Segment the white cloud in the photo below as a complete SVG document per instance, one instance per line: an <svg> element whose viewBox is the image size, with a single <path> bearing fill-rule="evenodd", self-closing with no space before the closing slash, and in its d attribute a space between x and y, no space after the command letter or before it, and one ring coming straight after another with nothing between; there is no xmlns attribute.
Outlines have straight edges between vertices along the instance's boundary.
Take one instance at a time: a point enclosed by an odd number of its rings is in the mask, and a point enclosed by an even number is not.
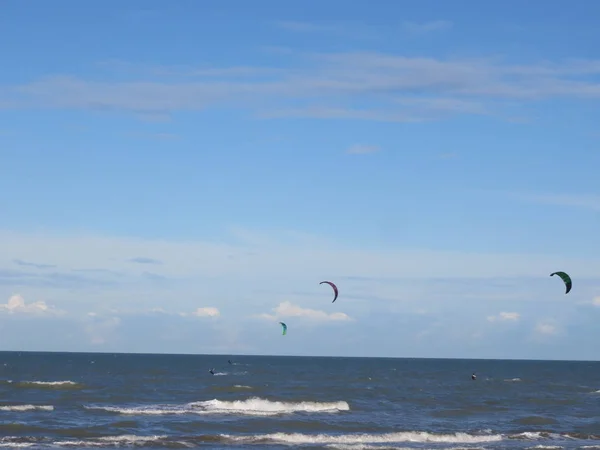
<svg viewBox="0 0 600 450"><path fill-rule="evenodd" d="M600 296L597 297L596 297L592 300L592 304L595 306L599 306L600 308Z"/></svg>
<svg viewBox="0 0 600 450"><path fill-rule="evenodd" d="M535 329L534 329L536 333L543 335L553 335L557 334L559 330L557 325L550 321L543 321L536 324Z"/></svg>
<svg viewBox="0 0 600 450"><path fill-rule="evenodd" d="M202 307L198 308L193 312L190 314L199 317L218 317L220 316L220 312L217 308L213 307Z"/></svg>
<svg viewBox="0 0 600 450"><path fill-rule="evenodd" d="M348 154L366 154L378 152L380 150L380 146L370 145L357 144L349 148L347 151Z"/></svg>
<svg viewBox="0 0 600 450"><path fill-rule="evenodd" d="M21 295L16 294L9 298L6 304L0 304L0 311L5 311L11 314L26 314L49 315L60 314L60 311L48 305L43 301L39 301L27 304Z"/></svg>
<svg viewBox="0 0 600 450"><path fill-rule="evenodd" d="M257 316L268 320L277 320L288 317L299 317L314 321L349 321L353 320L346 314L341 312L327 313L324 311L305 308L295 305L288 301L286 301L279 304L277 307L273 308L274 314L261 314Z"/></svg>
<svg viewBox="0 0 600 450"><path fill-rule="evenodd" d="M515 312L501 312L496 316L489 316L488 315L487 320L491 322L498 321L518 321L520 318L520 314Z"/></svg>

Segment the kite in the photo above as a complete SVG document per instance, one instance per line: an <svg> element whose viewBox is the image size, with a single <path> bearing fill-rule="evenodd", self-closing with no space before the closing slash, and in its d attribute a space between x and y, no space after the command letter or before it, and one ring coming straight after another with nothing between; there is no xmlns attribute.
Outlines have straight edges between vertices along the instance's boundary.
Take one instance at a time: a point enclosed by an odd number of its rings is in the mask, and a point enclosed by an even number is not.
<svg viewBox="0 0 600 450"><path fill-rule="evenodd" d="M285 323L281 322L279 322L282 327L282 335L286 335L287 331L287 325Z"/></svg>
<svg viewBox="0 0 600 450"><path fill-rule="evenodd" d="M318 284L327 284L329 285L333 288L334 292L334 298L332 302L333 303L337 299L338 295L338 290L337 286L333 283L329 281L323 281Z"/></svg>
<svg viewBox="0 0 600 450"><path fill-rule="evenodd" d="M572 287L572 281L570 277L567 273L559 271L560 272L555 272L550 274L550 276L557 275L562 279L566 287L566 291L565 294L569 293Z"/></svg>

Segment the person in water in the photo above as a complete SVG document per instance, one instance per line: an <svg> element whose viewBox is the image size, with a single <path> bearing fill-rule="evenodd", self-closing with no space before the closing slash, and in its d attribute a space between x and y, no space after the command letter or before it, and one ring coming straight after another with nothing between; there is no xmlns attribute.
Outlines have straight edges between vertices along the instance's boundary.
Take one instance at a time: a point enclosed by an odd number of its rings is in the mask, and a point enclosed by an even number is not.
<svg viewBox="0 0 600 450"><path fill-rule="evenodd" d="M472 381L473 380L476 380L476 375L474 372L471 376Z"/></svg>
<svg viewBox="0 0 600 450"><path fill-rule="evenodd" d="M212 368L209 370L209 374L210 373L213 375L215 375L214 368Z"/></svg>
<svg viewBox="0 0 600 450"><path fill-rule="evenodd" d="M227 361L229 362L227 363L232 364L232 361L230 360Z"/></svg>

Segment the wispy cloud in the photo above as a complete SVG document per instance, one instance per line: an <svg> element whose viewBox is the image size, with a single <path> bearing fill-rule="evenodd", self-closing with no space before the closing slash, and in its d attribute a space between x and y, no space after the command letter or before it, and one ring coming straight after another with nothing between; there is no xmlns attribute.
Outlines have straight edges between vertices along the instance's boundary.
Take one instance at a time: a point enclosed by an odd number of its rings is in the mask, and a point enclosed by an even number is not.
<svg viewBox="0 0 600 450"><path fill-rule="evenodd" d="M166 116L177 111L196 111L224 105L241 109L261 117L286 117L338 118L379 121L413 121L436 120L457 114L487 114L508 119L515 116L513 109L521 103L554 98L595 99L600 98L600 84L589 76L600 74L600 60L569 60L527 65L505 63L496 59L443 59L368 52L298 54L280 67L217 67L185 68L189 75L186 79L173 79L172 75L163 75L159 69L150 70L138 81L94 81L74 76L49 76L27 84L0 86L0 108L53 108L102 111L107 113L125 111L141 116ZM171 70L182 72L181 68L163 67L162 71L167 74Z"/></svg>
<svg viewBox="0 0 600 450"><path fill-rule="evenodd" d="M24 261L20 259L13 259L14 263L20 266L25 266L39 268L37 269L55 268L56 266L57 265L47 264L36 263L32 262Z"/></svg>
<svg viewBox="0 0 600 450"><path fill-rule="evenodd" d="M28 287L65 288L75 289L80 288L103 287L113 287L119 284L114 278L115 273L94 271L90 273L96 276L87 276L69 272L44 272L44 273L5 269L0 268L0 285L7 285L17 287L30 286ZM73 272L84 272L85 269L73 270ZM112 275L109 277L104 277L101 275Z"/></svg>
<svg viewBox="0 0 600 450"><path fill-rule="evenodd" d="M534 331L539 335L546 336L550 336L555 335L559 333L559 328L555 321L549 320L542 320L535 325Z"/></svg>
<svg viewBox="0 0 600 450"><path fill-rule="evenodd" d="M587 209L596 211L600 211L600 196L588 195L544 195L525 194L519 196L528 201L545 204Z"/></svg>
<svg viewBox="0 0 600 450"><path fill-rule="evenodd" d="M117 339L117 331L121 323L121 319L118 317L105 317L94 315L90 315L84 323L84 331L89 338L92 345L103 345L116 339Z"/></svg>
<svg viewBox="0 0 600 450"><path fill-rule="evenodd" d="M347 149L346 153L351 154L366 154L378 152L380 149L380 147L375 145L371 145L357 144Z"/></svg>
<svg viewBox="0 0 600 450"><path fill-rule="evenodd" d="M171 133L129 133L125 135L138 139L144 139L160 141L170 141L180 139L179 135Z"/></svg>
<svg viewBox="0 0 600 450"><path fill-rule="evenodd" d="M449 21L443 20L434 20L432 21L416 23L418 22L411 22L407 21L403 23L403 29L408 32L414 34L425 34L429 33L442 31L450 29L453 25L453 23Z"/></svg>
<svg viewBox="0 0 600 450"><path fill-rule="evenodd" d="M353 22L339 21L326 23L320 22L314 22L287 20L280 20L274 22L275 27L288 32L305 34L312 33L327 34L329 37L336 36L340 38L356 40L381 38L380 30L359 22Z"/></svg>
<svg viewBox="0 0 600 450"><path fill-rule="evenodd" d="M220 312L217 308L213 307L200 307L191 313L192 316L203 317L218 317L220 316Z"/></svg>
<svg viewBox="0 0 600 450"><path fill-rule="evenodd" d="M515 312L500 312L498 315L494 316L489 316L488 315L487 320L491 322L500 321L518 321L520 318L520 314Z"/></svg>
<svg viewBox="0 0 600 450"><path fill-rule="evenodd" d="M340 30L340 27L335 25L328 25L320 24L309 22L295 21L285 20L275 21L275 25L279 28L289 31L298 32L311 32L336 32Z"/></svg>
<svg viewBox="0 0 600 450"><path fill-rule="evenodd" d="M130 262L134 262L140 264L162 264L162 261L155 259L147 257L137 257L129 259Z"/></svg>
<svg viewBox="0 0 600 450"><path fill-rule="evenodd" d="M321 236L283 230L264 232L239 227L226 230L229 243L217 243L203 240L183 242L96 235L79 235L67 236L49 233L27 233L0 231L0 246L7 255L22 253L24 249L35 248L40 249L35 259L54 258L60 266L81 269L111 266L113 271L137 277L143 272L127 261L131 254L149 254L162 261L161 275L170 278L202 280L223 276L266 277L270 279L297 273L320 279L323 273L331 273L333 267L339 276L397 280L408 279L492 278L496 279L501 274L504 278L531 276L539 278L540 274L552 273L556 267L568 266L581 277L597 277L600 272L600 258L568 258L546 254L475 253L432 249L372 251L358 247L337 244ZM15 281L25 278L53 275L3 269L0 265L0 274ZM111 273L102 278L95 278L72 274L73 281L89 282L96 281L116 281Z"/></svg>

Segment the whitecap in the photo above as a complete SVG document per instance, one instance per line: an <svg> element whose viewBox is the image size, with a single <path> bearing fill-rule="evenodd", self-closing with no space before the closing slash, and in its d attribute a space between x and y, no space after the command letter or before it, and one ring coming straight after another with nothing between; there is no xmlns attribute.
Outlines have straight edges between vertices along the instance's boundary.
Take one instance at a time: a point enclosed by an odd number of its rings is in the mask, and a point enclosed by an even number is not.
<svg viewBox="0 0 600 450"><path fill-rule="evenodd" d="M101 410L126 415L163 415L198 414L231 414L263 416L301 412L310 413L334 413L351 410L346 401L328 402L313 402L309 401L297 402L273 401L256 397L244 400L230 401L224 401L216 399L205 401L192 402L182 405L113 406L104 406L92 405L83 407L91 410Z"/></svg>
<svg viewBox="0 0 600 450"><path fill-rule="evenodd" d="M459 443L464 444L502 441L502 436L498 435L477 436L466 433L442 434L437 434L419 431L406 431L400 432L380 434L349 434L339 435L317 434L316 435L297 433L276 433L256 435L238 436L224 434L220 435L224 438L237 443L255 443L264 442L300 445L311 445L342 444L346 445L357 444L384 444L408 442L419 443Z"/></svg>
<svg viewBox="0 0 600 450"><path fill-rule="evenodd" d="M45 411L50 411L54 410L54 406L50 405L32 405L28 404L26 405L6 405L0 406L0 411L4 411L23 412L38 410Z"/></svg>

